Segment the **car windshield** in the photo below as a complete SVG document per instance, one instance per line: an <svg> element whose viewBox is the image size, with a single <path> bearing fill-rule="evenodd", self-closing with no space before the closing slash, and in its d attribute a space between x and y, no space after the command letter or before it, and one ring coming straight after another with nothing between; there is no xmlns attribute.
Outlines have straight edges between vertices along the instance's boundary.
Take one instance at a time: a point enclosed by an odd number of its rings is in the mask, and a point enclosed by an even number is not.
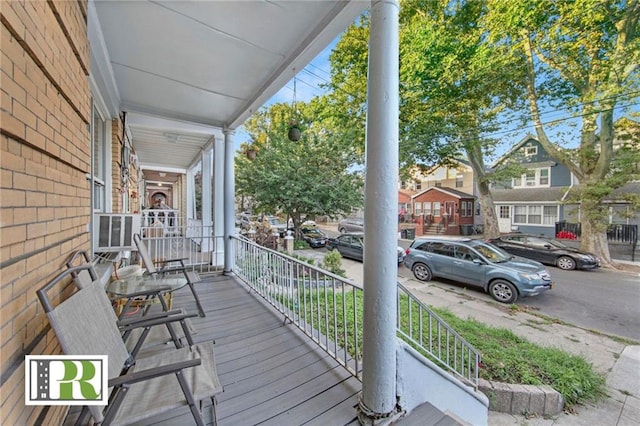
<svg viewBox="0 0 640 426"><path fill-rule="evenodd" d="M314 229L309 229L311 230L303 230L303 232L306 236L313 237L321 237L325 236L319 231Z"/></svg>
<svg viewBox="0 0 640 426"><path fill-rule="evenodd" d="M483 255L487 259L492 262L497 263L505 262L511 260L512 256L503 250L495 246L479 242L472 247Z"/></svg>

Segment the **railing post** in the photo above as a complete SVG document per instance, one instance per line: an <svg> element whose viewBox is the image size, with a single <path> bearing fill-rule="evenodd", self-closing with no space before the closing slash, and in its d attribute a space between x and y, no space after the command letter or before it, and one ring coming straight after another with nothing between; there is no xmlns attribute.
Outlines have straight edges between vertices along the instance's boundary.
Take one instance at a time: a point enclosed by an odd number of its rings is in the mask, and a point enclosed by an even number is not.
<svg viewBox="0 0 640 426"><path fill-rule="evenodd" d="M234 233L235 219L235 213L234 209L235 205L234 162L234 131L226 128L223 132L225 137L224 162L224 253L224 275L232 274L234 264L233 259L233 243L231 237Z"/></svg>

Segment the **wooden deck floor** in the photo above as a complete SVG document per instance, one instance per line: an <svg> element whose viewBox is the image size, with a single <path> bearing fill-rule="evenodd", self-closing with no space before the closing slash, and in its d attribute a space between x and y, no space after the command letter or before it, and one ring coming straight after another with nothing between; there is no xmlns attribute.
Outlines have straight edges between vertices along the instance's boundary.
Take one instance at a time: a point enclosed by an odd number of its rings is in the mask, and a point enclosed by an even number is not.
<svg viewBox="0 0 640 426"><path fill-rule="evenodd" d="M301 425L305 424L342 425L356 423L356 409L361 383L329 357L292 325L283 325L283 317L268 307L260 298L234 279L219 275L207 278L195 286L206 312L206 317L192 319L197 332L194 336L196 343L214 339L217 370L225 391L217 397L217 417L219 425ZM176 410L173 417L152 420L146 424L179 425L191 424L194 420L186 409L182 411ZM173 307L184 307L191 311L196 312L195 301L187 288L175 294ZM206 420L211 423L210 405L205 408Z"/></svg>
<svg viewBox="0 0 640 426"><path fill-rule="evenodd" d="M359 425L356 412L361 384L293 325L283 323L283 317L236 279L218 275L207 277L196 287L207 316L191 318L197 332L193 336L196 343L214 340L217 372L225 391L217 396L217 424L222 426L269 425L295 426L302 425ZM396 423L408 426L417 425L456 425L461 424L426 403ZM136 424L171 426L195 424L187 407ZM185 307L188 312L197 312L194 298L187 287L174 294L173 308ZM203 410L206 424L213 424L211 403L206 401ZM80 410L74 406L65 420L64 425L73 425Z"/></svg>

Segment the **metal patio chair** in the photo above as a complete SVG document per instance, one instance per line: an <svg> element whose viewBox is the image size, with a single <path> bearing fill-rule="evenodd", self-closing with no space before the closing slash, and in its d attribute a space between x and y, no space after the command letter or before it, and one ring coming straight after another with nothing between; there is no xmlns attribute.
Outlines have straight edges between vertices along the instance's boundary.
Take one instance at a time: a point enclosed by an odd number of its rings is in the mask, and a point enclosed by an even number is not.
<svg viewBox="0 0 640 426"><path fill-rule="evenodd" d="M155 346L173 342L176 347L193 344L192 335L197 332L190 319L196 314L188 315L182 308L171 311L165 311L161 313L155 313L151 316L146 315L147 310L139 309L137 315L123 315L116 319L120 327L129 326L143 320L148 321L154 318L160 318L170 316L180 322L180 326L174 327L173 321L167 322L166 327L152 327L148 328L138 327L123 331L123 338L128 350L133 351L134 355L139 353L144 347L144 351L156 349ZM164 296L165 289L161 288L143 293L132 293L127 299L123 312L127 312L129 306L137 301L147 302L153 299L159 299ZM101 285L96 280L90 276L90 268L76 272L71 272L74 284L80 289L93 285ZM75 250L69 257L65 265L69 270L76 266L92 264L89 254L84 250Z"/></svg>
<svg viewBox="0 0 640 426"><path fill-rule="evenodd" d="M146 269L146 273L152 275L156 274L161 275L172 273L183 273L196 302L200 317L205 317L205 313L200 301L199 297L194 286L195 283L201 282L201 278L197 272L193 270L189 270L184 263L185 258L160 260L153 261L145 244L142 240L139 234L134 234L134 240L139 254ZM163 266L156 269L156 263Z"/></svg>
<svg viewBox="0 0 640 426"><path fill-rule="evenodd" d="M145 420L184 406L189 407L196 425L204 425L201 409L203 400L211 399L214 424L216 419L216 395L223 391L217 375L212 341L184 348L167 350L152 356L133 358L125 346L109 300L100 285L90 285L75 291L67 298L54 306L54 301L60 300L57 294L51 298L47 295L48 291L57 286L73 273L88 271L93 280L97 277L91 263L64 270L36 292L65 355L108 355L108 375L109 397L107 406L89 405L85 407L91 414L95 423L104 425L115 424L124 425ZM160 324L170 318L145 321Z"/></svg>

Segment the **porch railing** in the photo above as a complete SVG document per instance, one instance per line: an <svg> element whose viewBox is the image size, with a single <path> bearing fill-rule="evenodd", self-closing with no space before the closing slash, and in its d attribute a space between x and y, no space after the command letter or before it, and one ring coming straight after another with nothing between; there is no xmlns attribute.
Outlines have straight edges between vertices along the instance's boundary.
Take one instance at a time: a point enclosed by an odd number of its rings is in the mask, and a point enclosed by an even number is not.
<svg viewBox="0 0 640 426"><path fill-rule="evenodd" d="M358 379L362 379L362 325L363 288L349 280L279 252L261 246L238 235L233 238L235 267L233 272L254 291L261 296L289 321L296 326ZM480 353L424 304L417 299L405 288L398 284L398 336L424 355L468 384L477 388L480 360Z"/></svg>
<svg viewBox="0 0 640 426"><path fill-rule="evenodd" d="M222 271L224 266L224 236L214 236L213 226L203 225L201 220L187 219L180 216L173 210L144 210L142 217L141 235L149 250L153 259L185 259L185 264L204 274Z"/></svg>

